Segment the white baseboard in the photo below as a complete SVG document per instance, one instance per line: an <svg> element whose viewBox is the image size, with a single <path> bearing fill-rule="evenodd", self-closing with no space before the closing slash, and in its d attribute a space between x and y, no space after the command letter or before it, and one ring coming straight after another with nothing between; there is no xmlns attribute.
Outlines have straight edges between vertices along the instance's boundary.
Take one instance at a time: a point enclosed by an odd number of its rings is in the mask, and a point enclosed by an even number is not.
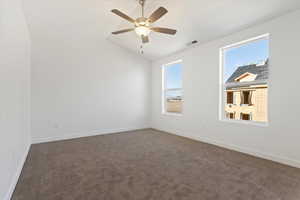
<svg viewBox="0 0 300 200"><path fill-rule="evenodd" d="M300 168L300 161L295 160L283 157L273 155L245 148L237 146L238 145L227 144L208 138L204 138L204 137L191 134L183 134L182 132L174 130L166 130L155 128L153 128L153 129L180 136L195 140L206 143L211 144L228 149L236 151L250 155L261 158L279 163L293 167Z"/></svg>
<svg viewBox="0 0 300 200"><path fill-rule="evenodd" d="M14 191L17 184L22 171L24 165L28 154L30 149L30 146L32 145L28 145L23 155L21 160L20 161L19 165L11 183L7 194L5 198L5 200L10 200L12 197Z"/></svg>
<svg viewBox="0 0 300 200"><path fill-rule="evenodd" d="M32 144L36 144L41 143L50 142L64 140L73 139L77 138L93 136L109 134L125 132L130 131L135 131L144 129L148 129L150 127L146 126L148 127L138 127L124 128L114 129L98 130L92 131L88 133L79 133L67 134L69 135L64 134L57 136L42 138L33 138L32 140Z"/></svg>

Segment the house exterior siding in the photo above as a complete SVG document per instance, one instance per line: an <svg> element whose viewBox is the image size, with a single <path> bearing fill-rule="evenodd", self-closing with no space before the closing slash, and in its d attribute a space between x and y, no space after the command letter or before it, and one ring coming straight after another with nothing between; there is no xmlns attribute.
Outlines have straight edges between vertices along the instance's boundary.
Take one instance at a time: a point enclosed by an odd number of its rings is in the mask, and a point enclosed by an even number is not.
<svg viewBox="0 0 300 200"><path fill-rule="evenodd" d="M233 103L230 103L226 102L225 105L225 110L227 118L238 120L242 119L241 115L246 114L250 116L250 120L254 121L263 122L267 122L268 120L267 104L268 94L268 89L267 85L257 85L255 86L240 88L226 89L226 94L228 94L228 92L233 92ZM251 91L252 95L251 96L251 101L250 99L251 104L242 104L242 97L241 93L244 91ZM231 112L231 117L230 115Z"/></svg>

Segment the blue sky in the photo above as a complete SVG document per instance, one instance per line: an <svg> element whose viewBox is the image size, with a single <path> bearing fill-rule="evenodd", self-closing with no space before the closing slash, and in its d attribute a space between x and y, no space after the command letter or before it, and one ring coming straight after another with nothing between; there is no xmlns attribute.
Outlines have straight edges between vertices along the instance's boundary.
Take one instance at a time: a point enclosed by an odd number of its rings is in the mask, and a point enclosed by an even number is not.
<svg viewBox="0 0 300 200"><path fill-rule="evenodd" d="M224 76L224 82L230 77L232 73L236 70L238 66L246 65L252 63L257 63L266 60L269 56L269 40L267 39L260 39L262 40L255 41L239 47L229 49L225 51L225 55Z"/></svg>
<svg viewBox="0 0 300 200"><path fill-rule="evenodd" d="M166 77L166 87L167 89L178 88L182 88L182 63L175 63L175 64L167 66L165 69Z"/></svg>
<svg viewBox="0 0 300 200"><path fill-rule="evenodd" d="M175 64L167 66L165 69L166 77L166 87L167 89L182 88L182 63L175 63ZM182 96L182 92L180 91L170 91L165 95L168 97Z"/></svg>

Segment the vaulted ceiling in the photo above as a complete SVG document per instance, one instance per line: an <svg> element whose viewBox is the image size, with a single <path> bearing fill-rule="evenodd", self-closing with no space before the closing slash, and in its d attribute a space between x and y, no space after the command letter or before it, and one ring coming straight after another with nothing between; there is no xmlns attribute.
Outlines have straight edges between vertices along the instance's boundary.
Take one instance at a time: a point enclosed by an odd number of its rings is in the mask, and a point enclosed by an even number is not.
<svg viewBox="0 0 300 200"><path fill-rule="evenodd" d="M168 55L185 48L187 43L196 40L201 43L241 30L252 25L260 23L293 10L300 8L300 0L184 0L146 0L145 15L149 15L160 6L167 8L169 12L161 19L154 24L158 26L174 28L178 30L177 34L173 36L155 33L150 33L150 43L144 45L144 57L153 60ZM118 35L111 35L112 31L130 27L133 25L114 14L109 10L116 8L134 18L139 17L141 11L137 0L34 0L25 0L25 10L28 21L33 37L52 37L79 38L83 36L93 37L97 40L106 39L124 48L139 54L141 41L134 32L131 32Z"/></svg>

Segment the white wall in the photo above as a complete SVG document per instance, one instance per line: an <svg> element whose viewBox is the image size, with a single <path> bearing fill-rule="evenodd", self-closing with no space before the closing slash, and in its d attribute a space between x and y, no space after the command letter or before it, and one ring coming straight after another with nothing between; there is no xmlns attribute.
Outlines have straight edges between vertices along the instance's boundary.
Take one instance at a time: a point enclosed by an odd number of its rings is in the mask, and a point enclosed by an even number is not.
<svg viewBox="0 0 300 200"><path fill-rule="evenodd" d="M149 127L150 83L151 66L149 61L145 60L139 56L128 52L102 38L96 30L76 30L67 28L60 32L55 33L55 28L43 30L44 27L34 23L29 17L30 28L32 31L32 94L32 107L31 111L32 117L32 135L34 143L115 132Z"/></svg>
<svg viewBox="0 0 300 200"><path fill-rule="evenodd" d="M0 0L0 81L0 140L0 199L3 200L9 199L12 193L28 151L30 143L30 136L29 129L30 122L29 118L30 92L30 41L27 26L24 19L21 0Z"/></svg>
<svg viewBox="0 0 300 200"><path fill-rule="evenodd" d="M299 78L300 70L299 66L300 26L300 10L273 20L264 24L253 27L241 32L204 44L199 45L195 47L160 60L153 63L152 76L152 127L158 129L212 143L292 165L300 167L300 134L299 121L300 107ZM224 122L219 121L218 116L219 110L219 48L237 42L266 33L270 33L270 79L269 102L270 115L268 127L261 127L249 125ZM161 114L161 65L183 58L184 116L167 116Z"/></svg>

